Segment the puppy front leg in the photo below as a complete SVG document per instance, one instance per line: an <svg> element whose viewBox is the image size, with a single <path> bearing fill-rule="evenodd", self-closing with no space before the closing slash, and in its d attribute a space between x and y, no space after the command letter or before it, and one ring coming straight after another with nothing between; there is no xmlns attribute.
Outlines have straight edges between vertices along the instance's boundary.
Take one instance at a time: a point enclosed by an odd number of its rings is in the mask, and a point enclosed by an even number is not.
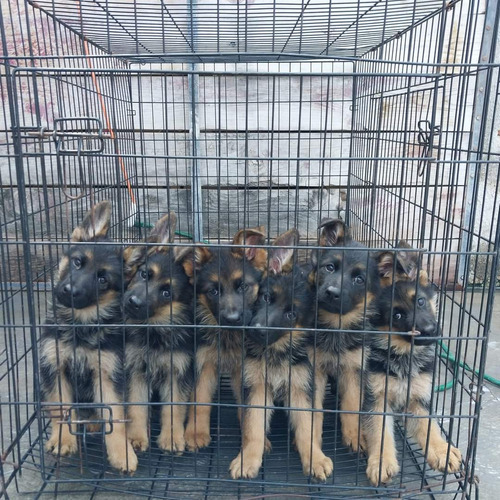
<svg viewBox="0 0 500 500"><path fill-rule="evenodd" d="M189 407L189 411L188 422L185 433L185 442L188 449L192 451L208 446L211 440L210 433L210 420L211 406L206 406L202 403L211 403L218 381L217 365L210 360L204 353L199 351L197 354L197 366L201 367L198 373L196 384L191 400L194 404Z"/></svg>
<svg viewBox="0 0 500 500"><path fill-rule="evenodd" d="M162 450L179 454L183 453L185 448L184 425L186 417L187 409L185 405L177 404L166 404L162 406L161 421L161 432L158 438L158 445ZM186 403L186 398L181 392L177 378L175 373L171 373L172 380L166 380L164 384L160 389L160 398L163 403Z"/></svg>
<svg viewBox="0 0 500 500"><path fill-rule="evenodd" d="M408 421L408 430L410 435L416 440L423 450L425 450L428 442L428 447L427 460L430 466L434 469L443 472L453 473L459 471L461 466L461 454L460 450L450 444L443 438L435 421L430 418L410 418ZM429 415L429 408L420 401L412 401L409 408L410 412L418 416L425 416Z"/></svg>
<svg viewBox="0 0 500 500"><path fill-rule="evenodd" d="M237 457L231 462L229 470L230 474L233 479L246 478L255 478L257 475L261 466L265 448L266 432L269 428L272 410L261 408L252 408L252 406L260 406L262 407L266 405L266 387L263 377L258 377L258 381L251 387L247 402L250 407L245 409L242 418L242 445L241 450ZM269 394L267 399L272 400Z"/></svg>
<svg viewBox="0 0 500 500"><path fill-rule="evenodd" d="M363 433L366 443L366 448L368 459L366 474L371 483L376 486L380 483L387 483L398 473L399 469L395 444L394 433L394 424L393 417L389 415L375 415L367 413L363 415L362 426ZM375 412L380 413L384 412L384 407L386 376L383 374L369 374L368 387L363 407L366 412ZM388 401L385 410L388 412L393 411Z"/></svg>
<svg viewBox="0 0 500 500"><path fill-rule="evenodd" d="M94 380L94 392L96 401L111 407L113 412L113 429L110 434L110 424L106 424L106 432L105 439L108 458L111 465L122 472L133 473L137 468L138 461L133 447L127 438L125 419L125 415L122 396L115 386L112 379L112 375L103 368L97 374ZM119 366L117 360L113 366Z"/></svg>
<svg viewBox="0 0 500 500"><path fill-rule="evenodd" d="M148 405L146 404L149 400L149 392L147 382L143 373L133 371L130 378L129 399L129 403L144 403L140 405L129 405L127 409L127 413L129 421L127 425L127 436L135 450L140 451L145 451L149 448L148 425Z"/></svg>

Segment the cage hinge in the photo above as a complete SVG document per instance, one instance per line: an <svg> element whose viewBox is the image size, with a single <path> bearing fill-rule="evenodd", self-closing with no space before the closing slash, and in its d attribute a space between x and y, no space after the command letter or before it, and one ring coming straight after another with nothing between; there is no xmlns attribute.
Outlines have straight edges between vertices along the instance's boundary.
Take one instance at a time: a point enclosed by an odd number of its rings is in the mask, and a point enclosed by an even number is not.
<svg viewBox="0 0 500 500"><path fill-rule="evenodd" d="M436 160L433 158L428 158L433 142L433 137L441 135L441 126L433 126L429 120L420 120L418 123L419 134L418 132L418 144L422 147L421 158L418 163L417 173L419 177L423 176L426 166Z"/></svg>

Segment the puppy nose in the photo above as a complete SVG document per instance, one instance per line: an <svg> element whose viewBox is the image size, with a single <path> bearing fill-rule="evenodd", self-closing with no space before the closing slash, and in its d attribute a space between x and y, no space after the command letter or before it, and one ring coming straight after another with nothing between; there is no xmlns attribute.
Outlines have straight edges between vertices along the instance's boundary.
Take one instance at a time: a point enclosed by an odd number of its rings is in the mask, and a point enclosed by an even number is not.
<svg viewBox="0 0 500 500"><path fill-rule="evenodd" d="M133 295L129 297L128 301L133 307L138 308L142 306L142 302L137 296Z"/></svg>
<svg viewBox="0 0 500 500"><path fill-rule="evenodd" d="M433 336L436 332L437 328L437 326L436 324L428 323L430 324L422 325L423 326L419 329L422 335Z"/></svg>
<svg viewBox="0 0 500 500"><path fill-rule="evenodd" d="M239 321L241 318L241 314L237 311L230 311L232 312L224 313L223 315L225 320L229 322L235 323Z"/></svg>
<svg viewBox="0 0 500 500"><path fill-rule="evenodd" d="M74 297L76 297L80 294L80 290L74 286L68 283L63 288L64 293L69 294L70 294Z"/></svg>
<svg viewBox="0 0 500 500"><path fill-rule="evenodd" d="M341 292L340 288L329 286L326 291L329 296L334 299L339 299L341 294Z"/></svg>

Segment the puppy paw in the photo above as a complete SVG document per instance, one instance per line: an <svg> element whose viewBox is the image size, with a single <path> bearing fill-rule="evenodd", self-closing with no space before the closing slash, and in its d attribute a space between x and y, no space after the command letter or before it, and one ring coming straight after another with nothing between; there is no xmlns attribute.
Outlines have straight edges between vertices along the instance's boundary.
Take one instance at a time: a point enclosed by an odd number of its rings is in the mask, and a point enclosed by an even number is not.
<svg viewBox="0 0 500 500"><path fill-rule="evenodd" d="M444 442L439 447L429 447L427 459L430 466L435 470L451 473L457 472L460 470L462 457L460 450L450 445L449 456L448 453L448 444Z"/></svg>
<svg viewBox="0 0 500 500"><path fill-rule="evenodd" d="M251 479L257 477L259 471L262 463L262 457L252 456L248 454L244 454L242 459L242 454L240 453L231 463L229 469L230 474L233 479Z"/></svg>
<svg viewBox="0 0 500 500"><path fill-rule="evenodd" d="M272 444L268 438L266 437L265 441L264 450L265 453L270 453L272 450Z"/></svg>
<svg viewBox="0 0 500 500"><path fill-rule="evenodd" d="M185 444L189 451L195 451L209 446L211 439L210 435L209 430L203 431L198 428L196 433L193 429L188 428L184 434Z"/></svg>
<svg viewBox="0 0 500 500"><path fill-rule="evenodd" d="M325 482L328 477L332 474L333 470L333 464L332 460L321 452L320 452L312 459L312 463L303 464L304 475L309 476L309 473L312 478L316 480L321 482Z"/></svg>
<svg viewBox="0 0 500 500"><path fill-rule="evenodd" d="M76 453L78 449L78 446L76 437L68 432L64 432L60 437L58 432L52 434L49 440L46 442L45 447L46 451L53 454L57 456L67 456Z"/></svg>
<svg viewBox="0 0 500 500"><path fill-rule="evenodd" d="M138 464L138 460L131 443L127 441L126 446L118 445L111 446L107 444L108 460L112 467L126 474L132 474L136 471Z"/></svg>
<svg viewBox="0 0 500 500"><path fill-rule="evenodd" d="M181 455L184 451L186 446L185 437L181 434L174 434L171 432L162 432L159 436L157 442L160 449L167 452L175 453Z"/></svg>
<svg viewBox="0 0 500 500"><path fill-rule="evenodd" d="M344 445L354 452L362 451L366 449L366 445L365 440L363 434L358 432L359 428L358 421L350 423L352 425L346 425L342 430L342 438Z"/></svg>
<svg viewBox="0 0 500 500"><path fill-rule="evenodd" d="M376 486L380 483L385 484L391 481L394 476L399 472L399 465L395 457L384 457L380 468L380 457L377 456L369 458L366 473L372 485Z"/></svg>
<svg viewBox="0 0 500 500"><path fill-rule="evenodd" d="M100 433L102 430L102 424L97 422L93 423L89 423L85 424L86 426L86 431L89 433Z"/></svg>

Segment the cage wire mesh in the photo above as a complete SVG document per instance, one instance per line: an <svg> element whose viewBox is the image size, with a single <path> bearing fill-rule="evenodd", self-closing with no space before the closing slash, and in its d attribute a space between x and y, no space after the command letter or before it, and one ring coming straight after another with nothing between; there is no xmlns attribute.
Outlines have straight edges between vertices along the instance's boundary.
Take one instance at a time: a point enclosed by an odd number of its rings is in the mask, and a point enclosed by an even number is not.
<svg viewBox="0 0 500 500"><path fill-rule="evenodd" d="M458 494L476 496L475 461L486 350L498 273L499 229L499 100L498 2L414 0L401 2L356 0L339 3L318 1L127 1L13 0L0 7L2 124L0 148L1 202L1 293L0 388L1 491L2 495L83 492L125 493L153 498L294 496L327 497L373 497ZM176 214L175 238L160 240L161 246L182 253L198 242L220 257L240 229L262 227L268 266L274 240L293 227L302 236L294 257L312 268L318 245L318 224L325 218L346 220L355 239L368 247L362 261L404 240L420 254L416 269L427 273L438 300L437 319L442 335L433 352L437 361L429 376L433 387L429 410L444 439L460 449L463 463L459 472L444 474L427 465L433 443L417 444L410 436L411 422L426 421L407 408L382 408L387 429L395 416L395 442L400 469L389 484L373 486L366 476L367 458L359 449L352 452L342 443L342 416L352 411L358 424L369 411L341 409L338 382L329 384L322 411L301 410L309 418L324 412L322 450L334 462L333 474L320 484L304 474L287 416L299 415L267 399L262 406L274 412L269 435L273 450L265 456L255 479L232 479L227 469L241 447L238 407L248 416L248 402L233 399L234 378L221 377L211 403L210 446L193 452L165 453L155 441L161 432L161 408L174 412L179 405L161 405L161 398L140 400L149 412L150 449L139 453L136 474L125 477L108 463L110 424L120 430L122 400L76 405L73 413L55 408L42 397L40 365L42 326L55 310L57 287L70 237L92 206L106 199L112 203L109 236L116 249L140 247L159 219L172 211ZM43 451L51 433L51 410L75 436L79 451L69 456L54 456ZM368 343L376 334L365 320L360 327L363 357L369 357ZM83 407L96 409L102 425L97 432L79 412ZM130 326L118 318L116 336L123 345ZM306 331L316 340L322 325L315 319ZM96 347L100 378L106 350ZM252 326L241 326L239 336L252 337ZM351 332L350 326L341 324L329 333ZM162 321L172 327L174 312L171 308ZM281 405L296 408L285 395ZM403 389L408 399L412 386L408 382ZM341 245L342 258L353 250ZM154 264L154 250L144 264ZM156 327L146 320L146 333ZM312 309L319 311L317 296Z"/></svg>

